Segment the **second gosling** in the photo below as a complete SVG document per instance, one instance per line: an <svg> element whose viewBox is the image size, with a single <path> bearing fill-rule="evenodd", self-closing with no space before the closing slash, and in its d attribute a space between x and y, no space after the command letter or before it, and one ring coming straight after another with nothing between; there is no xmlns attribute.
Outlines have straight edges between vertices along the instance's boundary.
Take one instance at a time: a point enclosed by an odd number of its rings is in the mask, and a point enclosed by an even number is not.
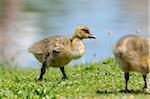
<svg viewBox="0 0 150 99"><path fill-rule="evenodd" d="M113 50L116 60L119 64L121 68L124 72L125 82L126 86L125 87L125 91L126 93L131 92L128 89L129 73L130 72L134 71L137 72L141 73L143 77L144 83L145 83L143 89L147 89L148 88L147 83L147 75L150 71L150 41L147 39L141 36L135 35L128 35L120 39L117 43L113 48Z"/></svg>

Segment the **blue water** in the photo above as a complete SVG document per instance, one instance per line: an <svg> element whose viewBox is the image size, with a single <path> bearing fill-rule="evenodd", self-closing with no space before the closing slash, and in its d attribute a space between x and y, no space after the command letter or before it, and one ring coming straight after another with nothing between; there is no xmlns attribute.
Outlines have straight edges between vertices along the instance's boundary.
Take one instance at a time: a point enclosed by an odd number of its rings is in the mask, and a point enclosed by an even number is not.
<svg viewBox="0 0 150 99"><path fill-rule="evenodd" d="M40 32L32 36L33 40L30 43L37 41L51 35L71 35L77 25L82 24L89 26L93 34L96 35L97 40L85 40L86 46L86 51L85 55L81 59L71 62L71 64L75 64L88 63L98 61L100 61L105 58L113 56L112 51L111 49L114 43L121 37L128 34L134 34L143 35L147 37L149 36L148 33L148 0L90 0L55 0L26 0L31 2L29 4L33 4L35 9L38 9L42 12L37 12L40 20L37 20L38 25L41 30ZM33 67L39 66L39 64L35 58L30 54L26 51L24 51L22 57L23 55L22 61L19 61L18 64L20 66L35 66ZM112 31L111 35L107 34ZM135 32L138 31L137 33Z"/></svg>

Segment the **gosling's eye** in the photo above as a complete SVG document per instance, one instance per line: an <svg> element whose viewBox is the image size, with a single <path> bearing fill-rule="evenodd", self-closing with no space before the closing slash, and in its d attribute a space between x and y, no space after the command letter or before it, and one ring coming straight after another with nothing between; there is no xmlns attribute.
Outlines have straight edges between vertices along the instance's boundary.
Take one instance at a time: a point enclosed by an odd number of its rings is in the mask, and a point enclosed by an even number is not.
<svg viewBox="0 0 150 99"><path fill-rule="evenodd" d="M88 34L90 34L89 30L84 29L80 29L83 31Z"/></svg>

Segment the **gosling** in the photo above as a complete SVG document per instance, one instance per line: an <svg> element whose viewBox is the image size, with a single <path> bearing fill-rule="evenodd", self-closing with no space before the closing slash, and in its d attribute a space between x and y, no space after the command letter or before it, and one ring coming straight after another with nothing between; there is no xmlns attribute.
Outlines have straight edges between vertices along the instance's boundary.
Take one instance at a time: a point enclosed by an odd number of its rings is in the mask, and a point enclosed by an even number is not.
<svg viewBox="0 0 150 99"><path fill-rule="evenodd" d="M89 28L87 26L83 25L78 25L80 26L77 26L72 36L71 37L67 36L51 36L35 43L30 47L29 46L29 51L36 57L38 61L42 63L41 73L38 79L38 80L42 80L44 73L45 75L46 69L46 68L51 67L59 67L61 72L63 75L62 79L66 79L68 78L65 72L64 66L73 60L78 59L82 56L84 55L85 51L85 45L83 41L83 39L89 38L94 39L96 39L94 35L91 34Z"/></svg>
<svg viewBox="0 0 150 99"><path fill-rule="evenodd" d="M134 72L138 72L142 74L145 85L144 85L143 89L148 89L147 82L147 78L146 80L147 75L150 71L150 53L149 55L150 49L150 41L147 39L141 36L135 35L128 35L120 39L117 43L113 48L113 50L116 60L119 64L121 68L124 72L125 82L125 92L127 93L131 92L128 89L129 72L136 71Z"/></svg>

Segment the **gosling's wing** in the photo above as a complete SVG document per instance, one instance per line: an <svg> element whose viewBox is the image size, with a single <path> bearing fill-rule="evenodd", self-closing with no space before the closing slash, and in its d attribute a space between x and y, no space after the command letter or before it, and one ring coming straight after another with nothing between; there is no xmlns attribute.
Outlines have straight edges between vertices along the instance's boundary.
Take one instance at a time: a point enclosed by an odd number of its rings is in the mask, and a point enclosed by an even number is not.
<svg viewBox="0 0 150 99"><path fill-rule="evenodd" d="M70 37L64 36L51 36L47 38L38 42L34 43L29 49L29 51L35 54L38 54L51 53L51 52L56 50L58 52L64 50L65 48L69 48L70 42Z"/></svg>
<svg viewBox="0 0 150 99"><path fill-rule="evenodd" d="M132 65L136 65L144 63L146 63L149 56L149 44L148 40L144 39L146 38L140 37L134 36L136 37L132 37L128 38L122 42L123 43L119 45L117 49L120 56L125 62L130 64Z"/></svg>
<svg viewBox="0 0 150 99"><path fill-rule="evenodd" d="M149 43L147 39L140 37L138 38L136 38L136 40L131 42L131 40L127 46L127 51L129 52L126 52L131 54L127 55L130 57L130 55L131 57L133 52L133 57L136 58L142 59L144 57L148 57L149 53Z"/></svg>
<svg viewBox="0 0 150 99"><path fill-rule="evenodd" d="M71 42L70 37L64 36L58 36L60 37L56 37L53 42L50 37L49 39L48 37L49 42L48 47L48 52L56 51L57 52L62 52L67 50L68 48L68 51L71 47Z"/></svg>

